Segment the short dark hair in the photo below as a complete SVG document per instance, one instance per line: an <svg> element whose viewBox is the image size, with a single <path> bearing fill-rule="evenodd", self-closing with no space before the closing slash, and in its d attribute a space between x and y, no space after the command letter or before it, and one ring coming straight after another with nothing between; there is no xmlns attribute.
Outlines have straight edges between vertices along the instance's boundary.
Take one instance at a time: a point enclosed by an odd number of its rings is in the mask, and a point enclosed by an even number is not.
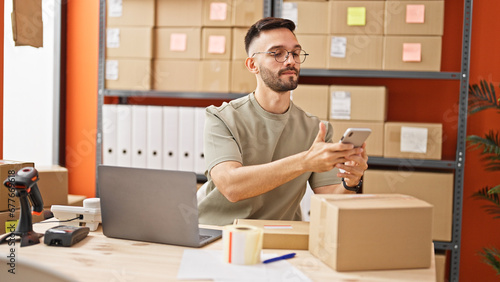
<svg viewBox="0 0 500 282"><path fill-rule="evenodd" d="M293 33L295 29L295 25L293 21L287 19L271 17L267 17L258 21L249 28L245 37L245 49L248 55L250 45L254 39L259 37L262 31L270 30L282 28L287 28Z"/></svg>

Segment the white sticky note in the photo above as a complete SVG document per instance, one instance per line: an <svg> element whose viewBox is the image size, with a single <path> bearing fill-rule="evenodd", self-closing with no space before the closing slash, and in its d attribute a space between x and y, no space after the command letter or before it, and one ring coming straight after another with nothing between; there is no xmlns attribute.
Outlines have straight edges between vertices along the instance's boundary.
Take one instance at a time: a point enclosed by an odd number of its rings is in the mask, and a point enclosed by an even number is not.
<svg viewBox="0 0 500 282"><path fill-rule="evenodd" d="M425 17L425 5L421 4L417 5L407 5L406 8L406 23L424 23Z"/></svg>
<svg viewBox="0 0 500 282"><path fill-rule="evenodd" d="M330 108L330 119L339 119L350 120L351 108L351 93L347 91L331 91Z"/></svg>
<svg viewBox="0 0 500 282"><path fill-rule="evenodd" d="M407 127L403 126L401 129L401 135L400 150L401 152L420 153L427 153L428 128Z"/></svg>
<svg viewBox="0 0 500 282"><path fill-rule="evenodd" d="M119 69L118 71L119 66L119 62L116 60L106 60L105 71L105 79L108 80L118 80L119 76Z"/></svg>
<svg viewBox="0 0 500 282"><path fill-rule="evenodd" d="M119 48L120 46L120 29L118 28L109 28L107 29L106 40L106 44L107 48Z"/></svg>
<svg viewBox="0 0 500 282"><path fill-rule="evenodd" d="M340 37L333 36L332 35L331 40L330 57L343 58L347 57L346 56L347 42L347 38L345 37Z"/></svg>
<svg viewBox="0 0 500 282"><path fill-rule="evenodd" d="M111 17L121 17L123 12L123 5L122 0L108 0L108 16Z"/></svg>
<svg viewBox="0 0 500 282"><path fill-rule="evenodd" d="M187 34L183 33L172 33L170 36L170 50L173 51L179 51L181 52L186 51L187 47Z"/></svg>
<svg viewBox="0 0 500 282"><path fill-rule="evenodd" d="M421 62L421 43L404 43L403 46L403 54L402 58L403 62Z"/></svg>
<svg viewBox="0 0 500 282"><path fill-rule="evenodd" d="M285 19L288 19L294 22L297 28L298 24L298 8L297 3L288 2L284 2L282 5L282 13L281 17Z"/></svg>
<svg viewBox="0 0 500 282"><path fill-rule="evenodd" d="M224 54L225 52L226 37L225 36L221 36L211 35L213 36L209 36L208 43L208 53L215 54Z"/></svg>
<svg viewBox="0 0 500 282"><path fill-rule="evenodd" d="M209 19L215 21L222 21L226 20L227 16L227 3L221 2L214 2L210 4L210 15Z"/></svg>

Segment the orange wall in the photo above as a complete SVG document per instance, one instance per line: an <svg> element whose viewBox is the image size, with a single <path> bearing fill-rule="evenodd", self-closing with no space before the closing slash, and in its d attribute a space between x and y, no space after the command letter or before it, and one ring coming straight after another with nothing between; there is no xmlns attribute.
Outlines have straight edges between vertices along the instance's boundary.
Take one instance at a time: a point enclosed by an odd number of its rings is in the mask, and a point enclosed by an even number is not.
<svg viewBox="0 0 500 282"><path fill-rule="evenodd" d="M67 117L67 135L66 160L70 175L70 193L94 196L95 190L95 136L96 128L98 41L98 1L74 0L68 2ZM394 121L442 122L444 127L443 159L455 159L457 131L456 125L459 81L450 81L395 79L317 78L302 78L301 83L342 84L388 85L390 99L388 119ZM485 173L477 152L467 152L466 157L460 275L460 281L490 281L497 278L490 267L481 262L477 253L482 247L494 244L498 247L499 222L494 220L481 209L482 202L469 198L473 192L486 185L498 185L499 173ZM498 86L500 79L498 46L500 42L496 31L500 30L500 23L490 19L495 19L500 8L500 0L483 0L474 2L470 82L475 83L484 78L493 82ZM463 5L461 1L445 0L446 8L442 66L442 71L460 71L461 31L463 12ZM492 127L500 130L498 124L498 116L491 112L470 116L468 120L468 134L482 134Z"/></svg>
<svg viewBox="0 0 500 282"><path fill-rule="evenodd" d="M3 105L4 105L3 100L3 68L4 57L3 59L4 47L3 41L4 35L4 5L0 5L0 36L1 40L0 49L0 54L2 54L0 57L0 130L0 159L3 159Z"/></svg>

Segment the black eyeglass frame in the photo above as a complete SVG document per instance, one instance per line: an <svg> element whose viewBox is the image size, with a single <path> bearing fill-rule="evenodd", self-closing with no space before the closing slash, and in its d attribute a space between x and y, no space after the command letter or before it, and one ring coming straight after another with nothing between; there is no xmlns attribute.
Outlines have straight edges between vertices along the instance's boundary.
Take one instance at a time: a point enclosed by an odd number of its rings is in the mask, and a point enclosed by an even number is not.
<svg viewBox="0 0 500 282"><path fill-rule="evenodd" d="M292 58L294 59L295 63L300 64L304 63L308 55L309 55L305 50L301 49L300 51L299 58L300 56L300 55L304 55L304 59L300 62L297 62L297 61L294 56L294 54L293 52L297 50L289 51L285 50L287 49L281 48L280 49L285 51L287 53L283 61L280 62L277 57L277 51L267 51L257 52L253 53L251 57L253 58L256 54L273 54L276 62L281 63L286 62L288 59L290 54L292 53Z"/></svg>

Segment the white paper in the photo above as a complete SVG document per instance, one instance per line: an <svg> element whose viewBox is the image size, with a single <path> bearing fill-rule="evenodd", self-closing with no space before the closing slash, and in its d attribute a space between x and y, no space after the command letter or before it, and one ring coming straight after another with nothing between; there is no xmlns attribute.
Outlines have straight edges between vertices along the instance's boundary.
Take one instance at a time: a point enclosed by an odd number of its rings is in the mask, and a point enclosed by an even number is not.
<svg viewBox="0 0 500 282"><path fill-rule="evenodd" d="M428 129L426 128L407 127L403 126L401 129L401 135L400 150L401 152L422 153L426 153L427 149Z"/></svg>
<svg viewBox="0 0 500 282"><path fill-rule="evenodd" d="M295 281L293 282L312 281L300 271L285 260L275 262L267 264L262 263L254 265L234 265L223 262L223 251L221 250L185 249L183 255L182 260L179 268L177 278L183 280L193 280L210 279L216 281ZM262 257L263 260L279 256L275 254L263 254Z"/></svg>
<svg viewBox="0 0 500 282"><path fill-rule="evenodd" d="M347 57L346 56L346 52L347 38L345 37L340 37L333 36L332 35L331 40L330 57L343 58Z"/></svg>
<svg viewBox="0 0 500 282"><path fill-rule="evenodd" d="M123 12L123 5L122 0L108 0L108 16L111 17L121 17Z"/></svg>
<svg viewBox="0 0 500 282"><path fill-rule="evenodd" d="M107 48L119 48L120 46L120 29L118 28L109 28L107 29L106 40L106 44Z"/></svg>
<svg viewBox="0 0 500 282"><path fill-rule="evenodd" d="M297 3L285 2L282 6L282 13L281 17L285 19L288 19L294 22L297 28L298 24L298 10Z"/></svg>
<svg viewBox="0 0 500 282"><path fill-rule="evenodd" d="M119 76L119 62L116 60L106 60L105 75L105 79L108 80L118 80Z"/></svg>
<svg viewBox="0 0 500 282"><path fill-rule="evenodd" d="M347 91L331 91L330 108L330 119L338 119L351 120L351 93Z"/></svg>

